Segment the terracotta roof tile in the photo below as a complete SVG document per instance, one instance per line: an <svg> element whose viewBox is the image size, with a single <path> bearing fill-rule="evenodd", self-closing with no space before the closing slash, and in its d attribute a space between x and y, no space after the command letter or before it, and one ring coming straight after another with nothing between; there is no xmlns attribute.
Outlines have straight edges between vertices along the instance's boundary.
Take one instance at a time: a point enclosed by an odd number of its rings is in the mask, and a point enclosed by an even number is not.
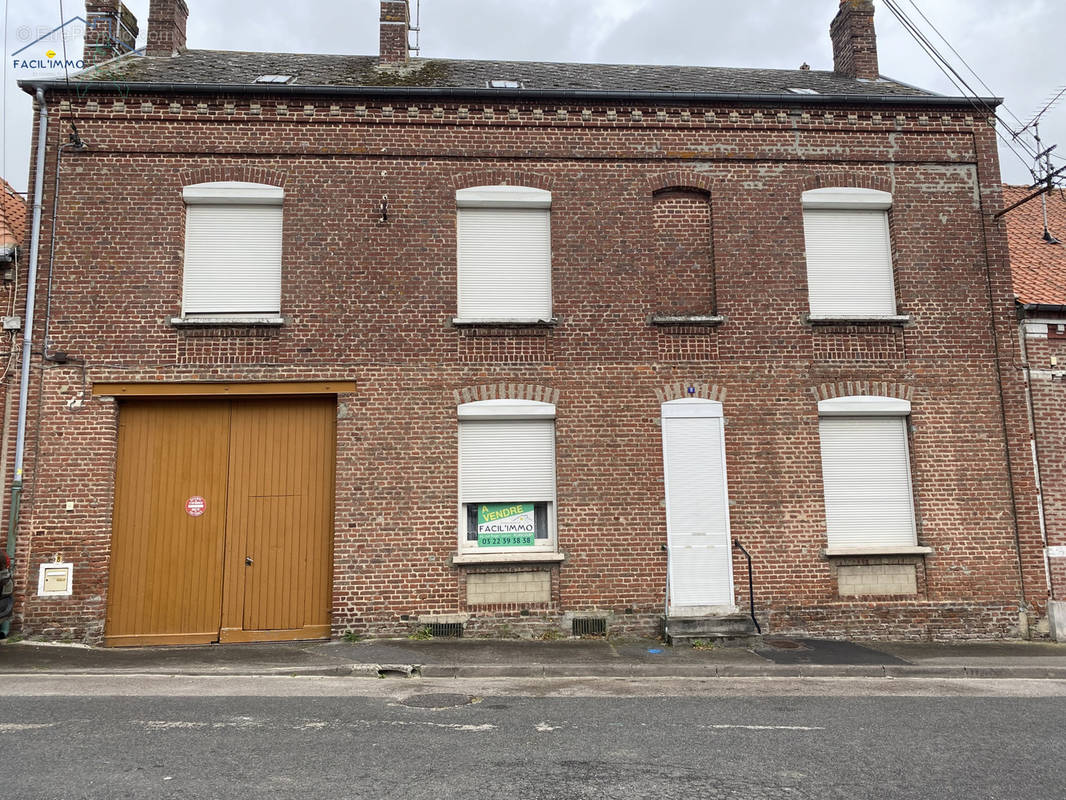
<svg viewBox="0 0 1066 800"><path fill-rule="evenodd" d="M1047 194L1048 229L1064 244L1050 244L1043 239L1044 227L1042 205L1039 197L1005 214L1014 293L1020 303L1031 304L1066 305L1066 197L1059 189ZM1005 207L1025 197L1030 191L1029 187L1004 185Z"/></svg>
<svg viewBox="0 0 1066 800"><path fill-rule="evenodd" d="M26 206L25 202L6 181L0 178L0 247L5 247L14 244L24 244L26 227Z"/></svg>

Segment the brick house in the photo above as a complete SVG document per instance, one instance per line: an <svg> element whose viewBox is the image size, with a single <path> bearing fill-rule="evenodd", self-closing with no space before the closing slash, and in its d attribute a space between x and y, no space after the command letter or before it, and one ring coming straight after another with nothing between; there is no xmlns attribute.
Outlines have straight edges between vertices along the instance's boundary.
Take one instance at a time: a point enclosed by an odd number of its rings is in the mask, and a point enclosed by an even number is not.
<svg viewBox="0 0 1066 800"><path fill-rule="evenodd" d="M843 0L830 27L835 71L613 66L410 58L405 0L382 0L379 57L186 50L183 0L152 0L147 51L102 61L71 80L23 82L49 116L42 147L45 231L56 225L55 253L42 236L30 376L18 510L19 620L25 632L120 645L395 634L422 628L473 635L553 635L580 630L684 634L743 629L751 610L764 632L911 638L994 637L1024 634L1047 613L1046 577L1028 446L1024 383L1015 366L1013 305L994 130L968 99L942 97L879 76L871 0ZM92 2L86 59L109 58L106 31L137 28L116 0ZM40 570L55 562L71 573L42 593ZM73 118L85 145L62 148ZM752 609L743 550L755 569Z"/></svg>
<svg viewBox="0 0 1066 800"><path fill-rule="evenodd" d="M1066 642L1066 246L1060 240L1066 241L1066 201L1061 192L1050 192L1041 199L1034 199L1005 214L1014 290L1019 314L1019 343L1032 437L1032 461L1039 488L1040 522L1047 561L1052 633L1057 640ZM1008 207L1032 194L1028 187L1004 186L1004 201Z"/></svg>

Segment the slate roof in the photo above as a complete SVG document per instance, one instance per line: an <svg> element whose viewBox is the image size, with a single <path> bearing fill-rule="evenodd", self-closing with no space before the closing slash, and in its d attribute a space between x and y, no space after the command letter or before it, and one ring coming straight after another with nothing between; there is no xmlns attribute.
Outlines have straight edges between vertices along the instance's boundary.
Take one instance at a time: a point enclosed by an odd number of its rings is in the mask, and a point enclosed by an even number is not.
<svg viewBox="0 0 1066 800"><path fill-rule="evenodd" d="M1052 234L1065 244L1050 244L1043 239L1044 228L1042 206L1039 197L1009 212L1003 217L1006 221L1014 293L1020 303L1027 304L1066 305L1066 198L1061 191L1055 190L1047 195L1048 228ZM1032 191L1027 187L1004 185L1004 208L1021 199Z"/></svg>
<svg viewBox="0 0 1066 800"><path fill-rule="evenodd" d="M293 86L364 87L401 87L435 89L487 89L490 80L517 80L525 90L643 93L670 92L701 93L794 95L789 88L811 89L822 95L935 97L939 95L889 80L861 81L826 71L670 66L462 60L413 58L407 66L381 68L377 56L322 55L201 50L187 50L173 57L149 57L132 54L101 64L72 78L76 82L103 81L126 83L252 85L261 74L294 75Z"/></svg>

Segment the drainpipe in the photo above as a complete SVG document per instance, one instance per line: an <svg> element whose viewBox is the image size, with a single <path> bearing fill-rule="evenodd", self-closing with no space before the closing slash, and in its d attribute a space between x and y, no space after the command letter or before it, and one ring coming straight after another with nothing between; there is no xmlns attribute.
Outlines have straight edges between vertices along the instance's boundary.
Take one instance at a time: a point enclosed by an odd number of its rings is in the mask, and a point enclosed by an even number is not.
<svg viewBox="0 0 1066 800"><path fill-rule="evenodd" d="M1043 494L1035 426L1035 413L1031 387L1030 365L1028 361L1026 335L1026 325L1030 320L1024 318L1019 321L1019 344L1026 402L1031 454L1036 492L1039 527L1043 550L1046 581L1050 600L1054 598L1049 559L1047 549L1048 545Z"/></svg>
<svg viewBox="0 0 1066 800"><path fill-rule="evenodd" d="M16 441L14 477L11 490L6 547L7 555L14 560L16 532L23 481L23 472L32 339L37 272L40 244L40 231L48 123L47 107L43 88L38 87L36 93L38 105L39 125L36 157L32 223L30 237L30 253L24 326ZM4 635L9 631L10 619L2 623Z"/></svg>

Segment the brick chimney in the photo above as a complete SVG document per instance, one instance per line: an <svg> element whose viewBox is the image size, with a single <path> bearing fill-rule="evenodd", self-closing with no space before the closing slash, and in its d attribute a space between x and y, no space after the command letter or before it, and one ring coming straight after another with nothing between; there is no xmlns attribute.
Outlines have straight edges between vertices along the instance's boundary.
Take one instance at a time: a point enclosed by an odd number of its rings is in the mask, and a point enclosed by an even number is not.
<svg viewBox="0 0 1066 800"><path fill-rule="evenodd" d="M409 0L381 0L380 7L380 43L379 62L385 64L402 64L407 62L409 57L408 34L410 23Z"/></svg>
<svg viewBox="0 0 1066 800"><path fill-rule="evenodd" d="M185 0L150 0L147 44L145 52L147 56L172 56L186 49L186 25L189 12Z"/></svg>
<svg viewBox="0 0 1066 800"><path fill-rule="evenodd" d="M834 70L837 74L853 78L873 80L879 77L876 37L873 18L874 8L872 0L840 0L839 10L830 27L830 32L834 56Z"/></svg>
<svg viewBox="0 0 1066 800"><path fill-rule="evenodd" d="M138 24L134 15L118 0L86 0L86 25L83 57L84 67L87 68L111 59L135 49L138 32Z"/></svg>

